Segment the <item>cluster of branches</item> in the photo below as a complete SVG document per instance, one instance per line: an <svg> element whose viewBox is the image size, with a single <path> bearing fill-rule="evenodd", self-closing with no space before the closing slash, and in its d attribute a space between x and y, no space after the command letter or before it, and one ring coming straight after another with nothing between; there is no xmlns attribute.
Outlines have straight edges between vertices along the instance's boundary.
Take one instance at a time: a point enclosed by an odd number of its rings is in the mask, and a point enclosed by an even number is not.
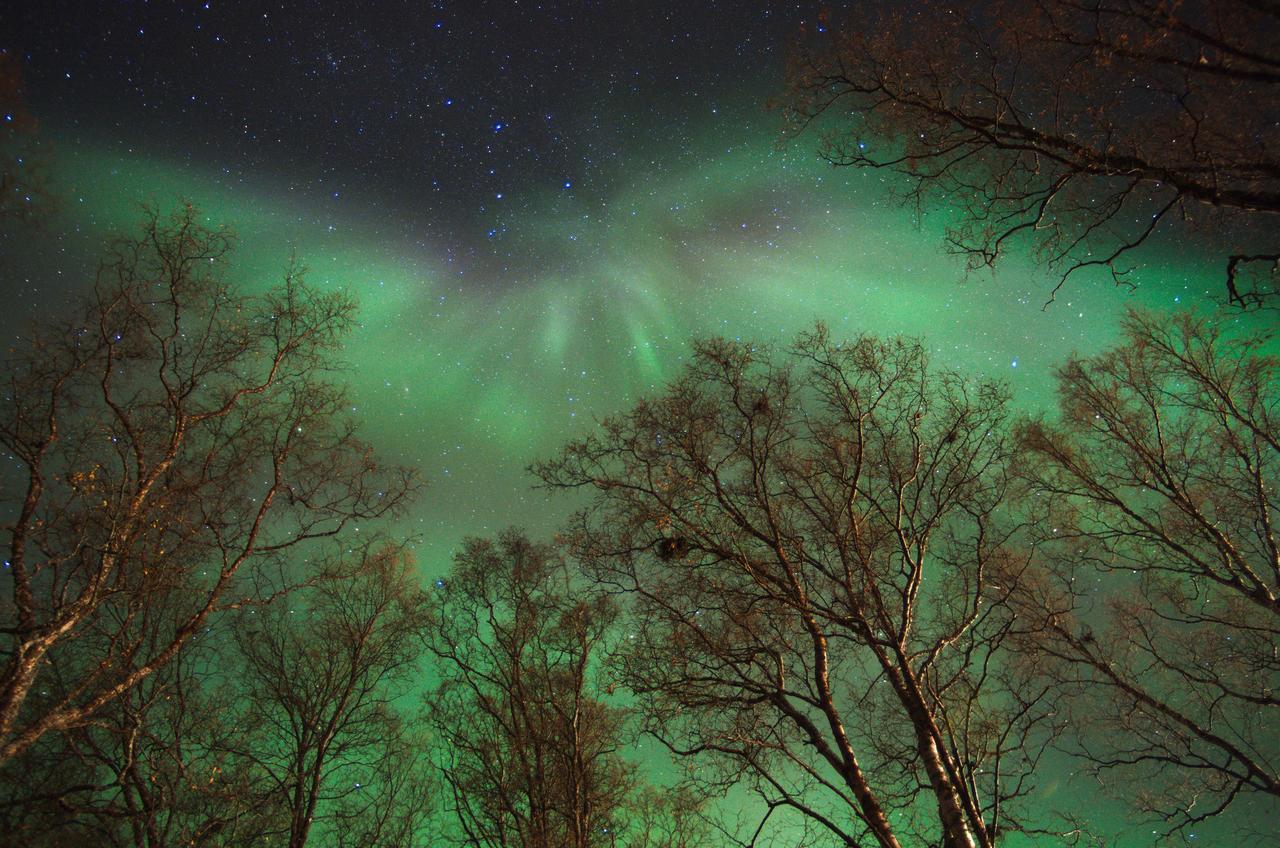
<svg viewBox="0 0 1280 848"><path fill-rule="evenodd" d="M377 522L401 515L417 485L411 470L384 466L356 435L335 358L355 314L349 295L310 289L294 267L277 288L257 296L241 295L224 282L233 239L187 207L167 217L150 212L139 235L114 241L90 296L71 320L52 320L19 340L5 361L5 409L0 417L6 541L0 621L0 831L29 845L93 844L147 848L265 844L403 848L451 839L490 846L676 848L706 842L700 803L646 782L621 754L631 717L604 696L598 659L615 630L616 604L601 595L585 600L563 557L514 533L465 545L451 577L426 592L404 547L383 537ZM438 679L425 715L413 708L431 657ZM456 828L442 833L433 797L446 787Z"/></svg>
<svg viewBox="0 0 1280 848"><path fill-rule="evenodd" d="M240 296L222 281L231 240L186 208L115 244L80 315L27 335L6 360L3 601L0 605L0 829L28 844L405 846L443 842L504 848L670 848L723 841L755 846L786 832L808 844L989 848L1010 834L1068 840L1085 832L1037 798L1047 756L1073 756L1113 786L1141 786L1125 800L1172 833L1215 819L1249 825L1248 806L1273 816L1279 802L1280 552L1275 533L1280 485L1280 364L1263 336L1229 335L1207 317L1130 313L1116 348L1060 367L1056 416L1013 416L1004 387L933 367L922 342L861 337L841 344L819 327L783 350L715 339L700 342L680 379L534 469L546 486L595 492L566 534L567 554L513 532L465 544L448 576L424 591L405 552L367 523L399 515L416 487L412 472L383 466L359 438L332 372L355 306L345 294L312 291L292 268L278 289ZM623 751L637 727L689 767L675 786L649 782ZM707 800L742 788L759 796L761 816L733 826L707 818ZM429 672L425 712L415 717L408 697ZM431 818L439 795L451 826Z"/></svg>
<svg viewBox="0 0 1280 848"><path fill-rule="evenodd" d="M317 819L342 822L338 844L409 844L398 836L418 826L395 796L409 790L416 770L395 764L407 732L391 702L410 680L418 655L405 647L426 620L404 556L379 540L375 522L401 514L417 486L412 471L383 465L358 437L343 390L332 380L356 306L346 293L312 290L293 267L279 286L260 295L242 295L225 282L232 236L204 226L189 206L169 216L149 213L139 236L115 240L78 315L49 321L21 338L6 358L0 437L8 460L3 470L5 550L0 625L0 771L4 778L3 831L30 844L245 844L264 834L301 847ZM357 795L338 789L353 772L374 789Z"/></svg>
<svg viewBox="0 0 1280 848"><path fill-rule="evenodd" d="M697 344L690 366L668 389L534 468L546 485L597 493L571 527L570 545L597 586L630 599L615 663L620 680L636 695L648 732L678 756L699 764L691 780L710 793L747 780L767 811L746 842L762 839L775 812L806 831L805 844L993 846L1006 834L1085 839L1070 815L1049 816L1035 794L1048 748L1073 754L1098 773L1116 771L1143 791L1129 801L1173 831L1222 815L1245 797L1272 816L1280 807L1280 732L1276 719L1280 640L1280 565L1275 534L1280 486L1280 361L1260 351L1261 338L1226 338L1205 318L1129 316L1124 344L1096 357L1071 359L1058 373L1062 410L1055 420L1010 418L1001 387L931 368L921 343L869 338L836 345L820 327L783 352L717 339Z"/></svg>
<svg viewBox="0 0 1280 848"><path fill-rule="evenodd" d="M405 698L420 674L418 643L426 620L426 593L416 585L410 560L394 548L369 549L354 572L332 573L272 604L252 607L220 620L171 662L95 714L91 722L65 733L51 734L6 766L0 819L6 832L33 846L77 844L144 846L280 844L295 848L315 844L371 848L430 844L428 826L431 774L419 757L425 745L396 701ZM152 595L148 602L162 607L171 599Z"/></svg>
<svg viewBox="0 0 1280 848"><path fill-rule="evenodd" d="M1273 306L1280 291L1280 248L1275 237L1280 205L1280 13L1272 3L1144 0L1040 0L978 4L925 3L877 15L864 8L848 19L820 28L829 34L804 39L792 55L784 109L788 134L819 126L821 155L836 165L895 170L906 176L911 202L942 199L959 210L947 241L975 267L991 265L1015 242L1030 243L1060 275L1054 295L1075 272L1096 267L1125 283L1139 248L1168 231L1181 238L1210 236L1232 246L1221 260L1226 299L1240 306Z"/></svg>
<svg viewBox="0 0 1280 848"><path fill-rule="evenodd" d="M1017 600L1025 649L1072 693L1098 695L1066 701L1088 707L1073 720L1093 729L1075 739L1076 752L1098 772L1119 771L1141 791L1138 808L1177 830L1211 819L1244 797L1274 816L1280 796L1280 564L1280 359L1262 352L1263 337L1224 338L1220 328L1202 317L1134 314L1125 325L1126 344L1096 357L1072 360L1059 371L1060 412L1055 421L1024 420L1018 436L1026 451L1023 473L1042 515L1043 557L1035 580Z"/></svg>
<svg viewBox="0 0 1280 848"><path fill-rule="evenodd" d="M511 530L494 541L472 540L464 546L442 591L427 646L437 662L438 683L428 696L428 720L442 742L435 749L457 831L446 836L459 844L489 848L594 848L605 845L629 848L680 848L707 844L711 831L701 813L702 805L677 789L660 790L642 780L635 765L622 757L628 713L608 696L613 689L601 679L598 661L616 635L617 603L607 595L591 591L554 547L536 544Z"/></svg>

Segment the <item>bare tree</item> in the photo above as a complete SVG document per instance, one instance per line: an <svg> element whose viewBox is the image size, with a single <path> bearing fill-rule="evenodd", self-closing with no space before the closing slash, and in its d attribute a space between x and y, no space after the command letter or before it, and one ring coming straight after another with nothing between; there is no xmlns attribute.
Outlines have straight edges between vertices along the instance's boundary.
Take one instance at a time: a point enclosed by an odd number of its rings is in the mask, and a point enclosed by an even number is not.
<svg viewBox="0 0 1280 848"><path fill-rule="evenodd" d="M1280 562L1276 533L1280 509L1280 361L1264 352L1265 336L1226 335L1217 323L1189 313L1171 317L1132 311L1125 322L1123 344L1099 356L1072 359L1058 371L1060 411L1056 421L1033 420L1020 425L1020 437L1028 456L1024 470L1046 512L1043 566L1018 602L1029 633L1026 647L1041 669L1075 689L1079 751L1098 771L1116 770L1139 788L1138 805L1178 829L1218 816L1246 800L1273 820L1280 811Z"/></svg>
<svg viewBox="0 0 1280 848"><path fill-rule="evenodd" d="M439 769L449 790L460 844L505 848L616 846L663 848L708 844L695 805L676 791L663 800L639 782L634 770L621 756L623 713L603 701L596 669L616 616L614 605L602 595L584 596L563 559L551 548L533 543L512 530L495 541L469 540L449 577L438 582L440 598L428 646L438 660L439 682L428 696L429 716L438 736Z"/></svg>
<svg viewBox="0 0 1280 848"><path fill-rule="evenodd" d="M697 776L713 790L747 778L768 809L751 842L763 835L775 811L805 825L805 844L990 846L1002 832L1031 829L1012 802L1028 791L1043 746L1052 735L1044 688L1030 685L1004 653L1013 613L1006 602L1030 555L1008 543L1017 527L1001 515L1013 447L1005 431L1006 392L997 385L930 370L920 342L866 338L835 345L820 326L781 358L753 345L716 340L698 343L686 372L659 396L645 401L534 470L550 487L593 488L597 495L572 532L573 551L599 581L635 599L620 662L621 680L639 697L649 731L677 754L698 757Z"/></svg>
<svg viewBox="0 0 1280 848"><path fill-rule="evenodd" d="M426 594L418 584L413 566L403 551L385 547L370 554L354 576L337 575L265 608L242 611L234 639L244 661L231 672L239 678L238 714L242 723L262 729L250 739L253 745L233 752L256 773L249 794L261 805L281 809L282 838L290 848L302 848L319 832L326 844L364 848L409 848L422 843L425 817L428 813L424 749L397 703L408 697L410 684L418 678L423 633L429 621Z"/></svg>
<svg viewBox="0 0 1280 848"><path fill-rule="evenodd" d="M1184 239L1202 232L1216 237L1210 249L1221 252L1227 300L1242 306L1273 304L1280 291L1280 246L1275 239L1280 204L1280 13L1271 2L1199 0L1017 0L992 4L914 3L912 10L875 15L864 8L845 21L822 24L831 34L805 40L794 53L784 105L790 134L820 124L821 154L833 164L893 170L907 176L910 200L940 199L960 210L947 242L974 267L993 264L1016 240L1027 240L1060 275L1054 295L1071 275L1086 268L1105 268L1118 283L1126 280L1137 249L1167 231Z"/></svg>
<svg viewBox="0 0 1280 848"><path fill-rule="evenodd" d="M76 319L49 323L21 341L5 360L5 405L0 417L0 441L11 458L4 471L4 603L0 607L0 761L21 753L47 733L76 728L175 658L216 612L280 589L286 557L329 540L338 545L356 522L395 514L415 485L409 471L384 468L357 438L344 394L330 379L341 340L353 321L354 305L347 293L313 291L293 269L278 288L258 296L237 295L222 280L232 242L227 232L201 227L198 213L188 207L167 218L151 213L138 237L118 240L100 270L94 293ZM59 689L41 683L52 666L71 667L60 654L76 654L77 676ZM180 599L164 622L147 619L157 593ZM159 626L167 635L157 642L146 637Z"/></svg>
<svg viewBox="0 0 1280 848"><path fill-rule="evenodd" d="M26 751L8 761L0 772L0 825L11 838L32 846L78 844L151 848L245 844L274 828L269 811L254 805L247 771L229 752L245 745L245 731L225 708L229 694L212 686L210 669L229 659L214 646L215 633L204 633L173 660L97 712L90 723L65 732L47 734ZM48 685L56 687L64 669L54 668ZM151 632L148 638L164 638L161 633ZM74 667L66 675L75 679Z"/></svg>
<svg viewBox="0 0 1280 848"><path fill-rule="evenodd" d="M47 737L7 765L1 821L9 833L54 844L87 843L138 848L238 845L284 840L301 846L318 830L330 845L368 848L422 844L423 821L428 813L424 746L393 704L417 672L424 599L402 557L383 548L358 567L326 575L321 585L296 591L267 607L252 606L237 617L223 617L159 670L104 707L83 727ZM147 629L148 639L163 640L166 632ZM153 595L151 608L166 600Z"/></svg>

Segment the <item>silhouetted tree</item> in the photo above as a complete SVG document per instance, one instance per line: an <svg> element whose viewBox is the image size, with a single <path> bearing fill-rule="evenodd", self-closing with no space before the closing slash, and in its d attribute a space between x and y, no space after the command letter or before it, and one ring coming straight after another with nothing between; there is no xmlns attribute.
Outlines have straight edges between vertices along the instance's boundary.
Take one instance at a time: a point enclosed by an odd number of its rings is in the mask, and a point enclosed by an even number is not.
<svg viewBox="0 0 1280 848"><path fill-rule="evenodd" d="M429 718L437 736L437 758L459 831L455 842L492 848L586 848L590 846L627 846L631 848L679 848L710 843L696 804L675 789L661 796L644 786L621 753L624 713L605 702L596 670L616 619L615 605L604 595L583 593L564 560L550 547L535 544L513 530L492 541L470 539L457 557L451 574L441 582L428 648L437 659L438 683L428 695Z"/></svg>
<svg viewBox="0 0 1280 848"><path fill-rule="evenodd" d="M288 589L285 562L291 556L322 556L321 541L340 546L353 523L395 514L415 485L409 471L384 468L355 434L344 392L331 382L335 356L353 319L354 303L344 292L323 293L307 287L295 269L271 292L254 296L236 294L222 280L232 242L226 231L206 229L189 206L167 218L151 213L138 236L116 241L81 312L69 321L52 320L17 343L5 357L5 404L0 416L0 441L10 458L4 470L5 550L0 614L0 762L23 752L46 734L77 728L173 660L218 611ZM56 667L64 675L56 688L42 681Z"/></svg>
<svg viewBox="0 0 1280 848"><path fill-rule="evenodd" d="M405 700L421 671L422 638L429 621L426 597L404 552L386 547L372 552L354 575L337 574L268 607L242 611L234 636L243 662L233 666L239 722L259 729L235 755L248 763L253 782L247 793L259 806L280 808L283 831L274 835L291 848L303 848L317 832L327 845L367 848L407 848L425 843L425 818L430 812L425 747L397 702Z"/></svg>
<svg viewBox="0 0 1280 848"><path fill-rule="evenodd" d="M1013 617L1006 598L1025 568L1028 551L1008 544L1016 528L1000 511L1010 489L1011 442L1005 430L1006 394L1000 386L930 369L920 342L867 338L835 345L821 327L780 357L750 344L713 340L698 343L686 372L666 389L534 469L550 487L593 488L597 494L572 531L572 549L599 582L634 599L619 662L621 679L638 697L651 733L678 754L697 757L696 778L714 790L746 778L767 804L757 837L777 810L805 824L805 844L989 846L1001 832L1027 828L1011 802L1027 791L1043 746L1052 735L1044 693L1009 663L1005 643Z"/></svg>
<svg viewBox="0 0 1280 848"><path fill-rule="evenodd" d="M326 574L318 585L298 590L270 605L220 619L172 661L104 707L86 725L61 734L49 734L5 768L0 820L8 833L32 845L96 844L140 848L266 844L304 845L318 832L326 845L367 847L424 845L424 819L430 812L425 746L394 703L417 676L425 600L402 556L392 549L371 548L362 565Z"/></svg>
<svg viewBox="0 0 1280 848"><path fill-rule="evenodd" d="M244 731L228 708L228 693L212 683L211 668L230 659L213 648L207 632L167 664L98 711L91 722L65 732L47 734L26 751L8 761L0 772L0 827L12 839L31 846L92 845L150 848L247 844L252 837L280 827L267 818L273 812L254 805L247 773L229 751L245 746ZM58 669L48 685L57 686Z"/></svg>
<svg viewBox="0 0 1280 848"><path fill-rule="evenodd" d="M1046 511L1044 557L1036 580L1025 581L1018 597L1028 652L1041 670L1060 679L1074 695L1079 752L1099 770L1121 771L1141 807L1178 829L1214 817L1244 798L1274 816L1280 812L1280 570L1276 531L1280 520L1280 359L1265 352L1263 336L1225 333L1215 321L1188 313L1171 317L1132 311L1124 323L1124 343L1098 356L1073 358L1058 371L1060 409L1056 421L1030 420L1019 427L1032 494Z"/></svg>
<svg viewBox="0 0 1280 848"><path fill-rule="evenodd" d="M896 170L908 179L910 200L938 199L959 209L947 241L975 267L992 264L1017 239L1031 243L1041 259L1062 272L1054 293L1078 270L1098 266L1122 283L1135 250L1162 232L1213 232L1222 255L1227 299L1239 305L1274 304L1279 292L1277 226L1280 216L1280 11L1272 3L1204 0L1014 0L987 4L922 3L880 14L863 5L845 21L823 21L825 35L805 36L792 57L785 108L789 133L820 125L822 155L833 164Z"/></svg>

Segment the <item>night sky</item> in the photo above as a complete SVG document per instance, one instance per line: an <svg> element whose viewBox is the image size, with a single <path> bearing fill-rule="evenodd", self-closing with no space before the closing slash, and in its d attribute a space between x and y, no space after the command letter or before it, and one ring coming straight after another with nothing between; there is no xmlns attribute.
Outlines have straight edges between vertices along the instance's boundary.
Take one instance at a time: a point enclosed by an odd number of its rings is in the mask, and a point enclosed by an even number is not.
<svg viewBox="0 0 1280 848"><path fill-rule="evenodd" d="M813 137L778 145L781 117L767 102L782 93L786 46L802 26L817 27L819 5L733 2L548 2L316 3L42 3L5 4L0 30L25 61L28 105L52 151L61 209L40 235L5 242L7 322L57 309L89 280L106 234L134 228L143 202L168 208L185 198L241 235L236 278L247 288L271 285L295 251L320 287L348 287L360 297L362 324L347 347L350 386L368 438L387 458L418 465L430 485L408 522L425 577L443 574L460 539L517 524L542 537L551 535L571 504L533 489L524 467L675 375L693 336L714 334L780 343L820 319L838 335L923 333L939 365L1007 379L1025 409L1050 402L1050 369L1073 350L1089 354L1112 342L1124 306L1205 305L1220 283L1220 265L1157 245L1143 253L1135 293L1086 275L1073 277L1052 307L1042 308L1057 278L1014 254L994 273L970 274L942 249L943 205L919 218L890 198L893 175L832 168L817 159Z"/></svg>

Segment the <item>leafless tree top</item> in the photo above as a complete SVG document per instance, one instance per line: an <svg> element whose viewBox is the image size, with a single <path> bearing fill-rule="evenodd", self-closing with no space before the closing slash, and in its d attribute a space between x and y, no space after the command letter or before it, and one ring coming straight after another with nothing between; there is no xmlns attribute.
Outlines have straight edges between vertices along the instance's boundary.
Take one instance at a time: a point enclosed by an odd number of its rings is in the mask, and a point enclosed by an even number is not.
<svg viewBox="0 0 1280 848"><path fill-rule="evenodd" d="M959 210L947 242L974 267L993 264L1014 242L1025 241L1060 275L1053 294L1077 271L1098 267L1123 283L1142 255L1138 248L1171 238L1203 240L1202 247L1220 255L1227 301L1243 306L1274 305L1277 295L1277 223L1280 211L1280 12L1273 3L1136 0L1040 0L956 6L932 2L877 17L865 12L820 26L835 33L803 41L793 54L784 108L790 134L818 125L823 156L836 165L893 169L908 177L908 198L917 203L939 201Z"/></svg>

